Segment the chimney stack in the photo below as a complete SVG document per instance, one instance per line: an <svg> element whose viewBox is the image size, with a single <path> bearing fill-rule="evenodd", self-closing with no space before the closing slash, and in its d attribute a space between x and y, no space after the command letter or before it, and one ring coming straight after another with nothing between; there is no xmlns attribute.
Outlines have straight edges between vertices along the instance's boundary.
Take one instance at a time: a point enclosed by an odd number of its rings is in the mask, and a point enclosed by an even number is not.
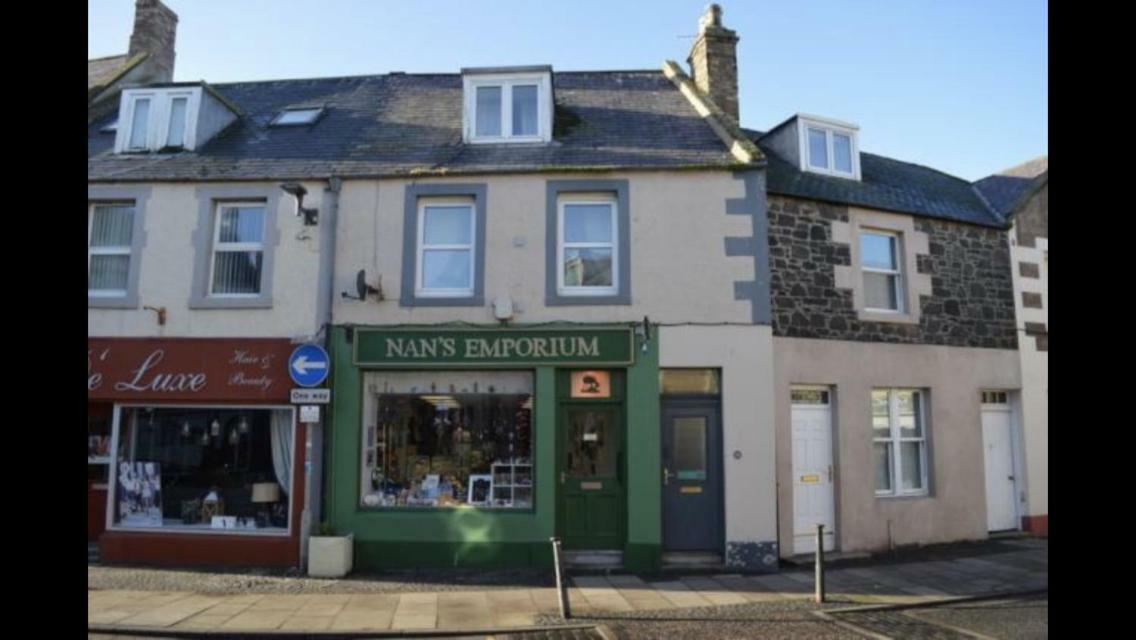
<svg viewBox="0 0 1136 640"><path fill-rule="evenodd" d="M697 88L707 95L723 112L732 118L736 125L739 121L737 62L736 47L739 39L735 31L723 27L721 19L722 10L719 4L714 3L708 5L699 20L699 33L693 45L688 59L691 69L691 74Z"/></svg>
<svg viewBox="0 0 1136 640"><path fill-rule="evenodd" d="M173 78L176 30L178 18L176 13L157 0L136 0L134 28L130 40L128 57L132 57L140 53L148 53L147 59L142 65L145 74L138 79L145 83L170 82Z"/></svg>

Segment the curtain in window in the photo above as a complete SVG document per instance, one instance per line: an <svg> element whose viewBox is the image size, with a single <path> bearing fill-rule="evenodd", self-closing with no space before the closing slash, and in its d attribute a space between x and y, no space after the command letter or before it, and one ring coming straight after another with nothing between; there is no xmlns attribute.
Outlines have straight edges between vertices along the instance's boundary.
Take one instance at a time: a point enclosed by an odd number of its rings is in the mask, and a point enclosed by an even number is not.
<svg viewBox="0 0 1136 640"><path fill-rule="evenodd" d="M88 288L92 290L126 290L132 238L134 207L129 205L107 205L95 207L91 227Z"/></svg>
<svg viewBox="0 0 1136 640"><path fill-rule="evenodd" d="M271 447L274 472L278 483L284 493L291 495L292 468L293 464L292 427L292 410L273 410L271 416Z"/></svg>

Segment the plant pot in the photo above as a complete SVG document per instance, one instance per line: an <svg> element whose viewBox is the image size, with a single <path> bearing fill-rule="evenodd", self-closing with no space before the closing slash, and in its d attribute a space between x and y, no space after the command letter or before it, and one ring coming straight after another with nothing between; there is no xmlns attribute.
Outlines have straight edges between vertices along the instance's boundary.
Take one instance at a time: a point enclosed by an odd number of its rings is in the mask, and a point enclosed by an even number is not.
<svg viewBox="0 0 1136 640"><path fill-rule="evenodd" d="M345 576L353 569L353 533L345 536L313 536L309 537L308 575L314 577L337 578Z"/></svg>

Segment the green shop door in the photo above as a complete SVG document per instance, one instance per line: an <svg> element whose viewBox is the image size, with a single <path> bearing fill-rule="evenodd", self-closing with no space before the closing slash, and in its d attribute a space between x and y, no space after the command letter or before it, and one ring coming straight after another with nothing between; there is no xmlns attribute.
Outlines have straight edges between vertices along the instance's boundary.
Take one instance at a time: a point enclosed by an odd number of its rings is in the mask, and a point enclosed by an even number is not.
<svg viewBox="0 0 1136 640"><path fill-rule="evenodd" d="M559 411L558 496L558 527L565 549L586 550L622 550L625 544L624 441L622 406L617 402L599 402L592 400L563 400Z"/></svg>

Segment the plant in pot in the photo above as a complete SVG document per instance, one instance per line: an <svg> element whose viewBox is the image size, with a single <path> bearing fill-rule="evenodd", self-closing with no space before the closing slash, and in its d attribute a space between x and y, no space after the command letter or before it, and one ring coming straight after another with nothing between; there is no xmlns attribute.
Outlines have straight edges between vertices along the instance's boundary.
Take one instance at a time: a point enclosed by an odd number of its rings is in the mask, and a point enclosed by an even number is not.
<svg viewBox="0 0 1136 640"><path fill-rule="evenodd" d="M319 525L318 534L309 537L308 574L313 577L336 578L346 576L353 569L353 534L337 535L329 523L324 522Z"/></svg>

